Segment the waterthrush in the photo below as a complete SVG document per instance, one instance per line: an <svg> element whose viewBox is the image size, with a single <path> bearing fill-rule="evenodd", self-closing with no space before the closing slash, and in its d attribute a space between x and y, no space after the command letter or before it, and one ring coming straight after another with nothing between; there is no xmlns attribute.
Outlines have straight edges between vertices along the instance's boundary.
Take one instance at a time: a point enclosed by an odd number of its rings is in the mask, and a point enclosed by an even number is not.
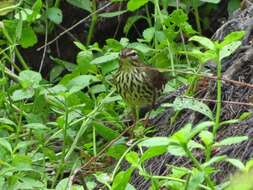
<svg viewBox="0 0 253 190"><path fill-rule="evenodd" d="M134 49L128 48L124 48L120 53L119 58L120 56L120 64L118 70L115 74L113 78L114 83L118 92L126 102L131 108L134 115L135 122L139 119L139 110L140 108L148 105L153 106L157 98L162 92L167 81L167 77L157 69L143 63L140 59L137 53Z"/></svg>

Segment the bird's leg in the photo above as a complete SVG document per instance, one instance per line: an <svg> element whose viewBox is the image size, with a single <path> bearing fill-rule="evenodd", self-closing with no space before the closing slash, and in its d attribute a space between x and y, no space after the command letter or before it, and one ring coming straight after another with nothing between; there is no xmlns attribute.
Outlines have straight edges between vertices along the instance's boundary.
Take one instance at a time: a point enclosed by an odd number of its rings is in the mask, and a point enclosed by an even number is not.
<svg viewBox="0 0 253 190"><path fill-rule="evenodd" d="M152 110L154 109L155 105L156 98L156 94L154 91L154 96L153 96L151 105L151 109L146 115L144 119L144 127L147 127L149 123L149 118Z"/></svg>

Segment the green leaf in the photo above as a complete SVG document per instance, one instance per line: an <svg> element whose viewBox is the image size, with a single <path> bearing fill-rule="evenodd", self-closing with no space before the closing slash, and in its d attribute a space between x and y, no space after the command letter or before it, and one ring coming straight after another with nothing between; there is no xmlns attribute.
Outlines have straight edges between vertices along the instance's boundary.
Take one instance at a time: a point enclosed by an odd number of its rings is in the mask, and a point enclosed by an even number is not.
<svg viewBox="0 0 253 190"><path fill-rule="evenodd" d="M171 138L178 141L180 144L184 145L188 143L190 139L191 130L192 128L192 124L188 123L190 124L187 124L181 129L175 133L173 134Z"/></svg>
<svg viewBox="0 0 253 190"><path fill-rule="evenodd" d="M126 187L133 171L133 168L131 167L125 171L121 171L116 175L114 180L113 181L112 187L111 190L125 190Z"/></svg>
<svg viewBox="0 0 253 190"><path fill-rule="evenodd" d="M107 184L110 183L110 179L111 180L109 175L106 173L100 172L98 172L94 175L98 181L103 184Z"/></svg>
<svg viewBox="0 0 253 190"><path fill-rule="evenodd" d="M93 56L92 51L88 50L83 50L78 53L76 61L77 61L78 67L78 68L81 72L83 74L90 72L94 72L96 71L96 67L93 63L92 65L91 62L93 58Z"/></svg>
<svg viewBox="0 0 253 190"><path fill-rule="evenodd" d="M105 125L98 123L94 123L93 126L95 127L96 131L96 133L105 138L105 139L110 141L117 137L120 134L118 133L114 130L113 130L110 128L105 126Z"/></svg>
<svg viewBox="0 0 253 190"><path fill-rule="evenodd" d="M17 189L44 189L45 187L44 183L43 183L38 180L36 180L32 178L27 177L24 177L20 178L20 180L22 182L18 183L18 185L14 187Z"/></svg>
<svg viewBox="0 0 253 190"><path fill-rule="evenodd" d="M141 52L145 55L151 52L149 51L152 51L152 47L151 49L148 45L141 43L135 42L130 44L129 43L128 47L131 48L135 49Z"/></svg>
<svg viewBox="0 0 253 190"><path fill-rule="evenodd" d="M205 121L203 122L202 122L198 124L193 128L191 132L191 137L189 138L192 138L196 135L202 131L207 129L215 124L213 121Z"/></svg>
<svg viewBox="0 0 253 190"><path fill-rule="evenodd" d="M25 128L37 130L43 130L48 129L48 127L41 123L31 123L24 125Z"/></svg>
<svg viewBox="0 0 253 190"><path fill-rule="evenodd" d="M128 153L127 153L125 157L125 158L132 166L137 167L138 167L139 163L139 157L137 153L132 151Z"/></svg>
<svg viewBox="0 0 253 190"><path fill-rule="evenodd" d="M204 172L201 172L197 170L193 170L192 173L192 174L189 181L188 187L187 189L191 190L198 189L198 186L204 181L205 177L205 176Z"/></svg>
<svg viewBox="0 0 253 190"><path fill-rule="evenodd" d="M148 3L148 0L130 0L129 2L128 0L127 6L128 10L133 11L137 10L138 9L147 3Z"/></svg>
<svg viewBox="0 0 253 190"><path fill-rule="evenodd" d="M237 32L233 32L227 35L224 39L219 45L221 48L233 42L241 40L242 36L243 38L245 34L245 31L235 31Z"/></svg>
<svg viewBox="0 0 253 190"><path fill-rule="evenodd" d="M145 29L143 32L143 36L146 41L149 42L153 39L155 32L155 28L153 27L152 27Z"/></svg>
<svg viewBox="0 0 253 190"><path fill-rule="evenodd" d="M206 146L208 146L212 144L213 142L214 137L212 133L208 131L202 131L199 135L200 139L203 141Z"/></svg>
<svg viewBox="0 0 253 190"><path fill-rule="evenodd" d="M245 167L243 163L238 159L226 158L228 159L224 160L230 163L237 168L242 171L245 171Z"/></svg>
<svg viewBox="0 0 253 190"><path fill-rule="evenodd" d="M154 146L156 147L152 147L145 151L141 157L141 161L142 163L146 160L147 160L156 156L158 156L166 152L167 150L167 146Z"/></svg>
<svg viewBox="0 0 253 190"><path fill-rule="evenodd" d="M120 159L121 157L127 149L127 146L122 144L116 144L118 145L114 145L109 148L107 152L107 155L117 159Z"/></svg>
<svg viewBox="0 0 253 190"><path fill-rule="evenodd" d="M172 105L170 104L163 104L164 107L170 107L172 106L176 111L180 111L184 109L190 109L197 112L201 113L206 116L212 120L213 120L213 114L209 107L205 104L199 101L189 97L190 98L182 97L177 97L174 101Z"/></svg>
<svg viewBox="0 0 253 190"><path fill-rule="evenodd" d="M75 70L77 66L76 65L72 63L58 58L55 58L51 56L49 57L56 63L62 66L69 71L70 71L70 72Z"/></svg>
<svg viewBox="0 0 253 190"><path fill-rule="evenodd" d="M90 85L92 81L97 81L98 79L93 75L82 75L78 76L69 81L66 86L67 88L68 90L69 88L69 93L74 93L79 91L88 86L89 86L89 83Z"/></svg>
<svg viewBox="0 0 253 190"><path fill-rule="evenodd" d="M17 125L11 120L7 118L0 118L0 123L8 125L12 125L15 126Z"/></svg>
<svg viewBox="0 0 253 190"><path fill-rule="evenodd" d="M19 73L19 77L18 77L20 81L23 88L34 87L32 88L37 88L42 79L42 77L40 73L30 70L24 70Z"/></svg>
<svg viewBox="0 0 253 190"><path fill-rule="evenodd" d="M17 170L22 171L31 171L32 169L32 161L30 157L26 155L15 155L12 161L12 166L16 168Z"/></svg>
<svg viewBox="0 0 253 190"><path fill-rule="evenodd" d="M235 136L233 137L228 137L221 141L214 144L214 146L227 146L240 143L249 139L248 138L247 136Z"/></svg>
<svg viewBox="0 0 253 190"><path fill-rule="evenodd" d="M242 1L238 0L230 0L229 2L228 0L227 10L230 16L231 14L232 16L232 14L235 10L240 8L240 2Z"/></svg>
<svg viewBox="0 0 253 190"><path fill-rule="evenodd" d="M116 59L118 59L118 55L120 54L114 52L106 55L104 55L103 56L93 59L95 60L91 61L91 64L100 64L112 61Z"/></svg>
<svg viewBox="0 0 253 190"><path fill-rule="evenodd" d="M68 0L66 1L72 5L85 10L89 12L92 12L91 5L91 1L89 0Z"/></svg>
<svg viewBox="0 0 253 190"><path fill-rule="evenodd" d="M62 21L63 17L61 9L60 9L56 7L50 7L47 11L47 16L49 19L50 20L54 23L56 24L60 24Z"/></svg>
<svg viewBox="0 0 253 190"><path fill-rule="evenodd" d="M205 37L199 36L194 36L190 38L189 41L195 41L199 43L206 48L211 50L215 50L215 46L213 42L209 39Z"/></svg>
<svg viewBox="0 0 253 190"><path fill-rule="evenodd" d="M55 190L64 190L68 189L69 180L70 180L69 178L65 178L61 180L60 180L58 184L56 186ZM71 190L84 190L84 188L82 186L78 185L73 185L72 183L71 188Z"/></svg>
<svg viewBox="0 0 253 190"><path fill-rule="evenodd" d="M236 49L240 46L241 46L241 41L236 41L234 42L233 42L225 46L220 50L219 55L220 53L219 59L220 57L220 61L224 58L229 56L233 53L234 53Z"/></svg>
<svg viewBox="0 0 253 190"><path fill-rule="evenodd" d="M122 11L108 12L99 14L98 16L102 17L107 18L115 17L123 14L127 12L127 10L120 10Z"/></svg>
<svg viewBox="0 0 253 190"><path fill-rule="evenodd" d="M128 18L123 30L125 34L129 34L127 33L129 32L131 28L134 24L135 23L139 20L141 19L145 19L146 21L146 17L138 15L134 16L132 16Z"/></svg>
<svg viewBox="0 0 253 190"><path fill-rule="evenodd" d="M37 41L37 37L31 26L27 24L24 24L23 27L21 37L19 41L20 45L24 48L32 47L32 46L36 44L38 40Z"/></svg>
<svg viewBox="0 0 253 190"><path fill-rule="evenodd" d="M139 143L138 146L150 147L161 146L168 146L171 141L170 141L168 137L153 137L149 138Z"/></svg>
<svg viewBox="0 0 253 190"><path fill-rule="evenodd" d="M0 146L7 150L11 155L12 153L12 147L10 143L8 143L10 142L3 138L0 138Z"/></svg>
<svg viewBox="0 0 253 190"><path fill-rule="evenodd" d="M15 90L12 95L11 97L13 101L18 101L26 99L32 98L34 94L34 90L30 88L29 89L25 89Z"/></svg>
<svg viewBox="0 0 253 190"><path fill-rule="evenodd" d="M204 164L201 165L204 167L211 166L213 164L217 162L223 161L228 157L224 155L221 156L216 156L212 157L209 161L204 163Z"/></svg>

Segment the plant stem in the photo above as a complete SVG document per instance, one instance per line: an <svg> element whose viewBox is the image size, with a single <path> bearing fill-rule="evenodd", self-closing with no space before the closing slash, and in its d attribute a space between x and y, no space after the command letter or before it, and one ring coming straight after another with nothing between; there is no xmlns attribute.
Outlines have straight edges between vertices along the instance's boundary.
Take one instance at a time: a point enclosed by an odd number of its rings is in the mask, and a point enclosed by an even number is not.
<svg viewBox="0 0 253 190"><path fill-rule="evenodd" d="M184 145L183 148L186 153L188 156L192 161L199 171L203 172L205 176L206 182L211 189L214 190L215 188L212 181L209 176L207 176L203 170L202 166L201 165L198 161L193 155L191 151L188 149L187 145Z"/></svg>
<svg viewBox="0 0 253 190"><path fill-rule="evenodd" d="M97 14L93 14L92 17L91 23L88 34L86 44L87 46L90 45L93 35L94 29L96 24L97 18ZM92 0L92 11L95 12L96 10L96 0Z"/></svg>
<svg viewBox="0 0 253 190"><path fill-rule="evenodd" d="M177 76L175 74L174 58L173 53L171 48L171 44L167 38L167 45L169 53L168 57L170 60L171 64L171 68L172 72L171 72L173 77ZM159 18L162 25L163 30L166 30L166 28L164 24L163 25L164 21L159 5L159 0L155 0L154 3L155 1L155 13L156 11L155 15L157 16L158 13L159 17ZM173 79L174 83L176 82L175 79Z"/></svg>
<svg viewBox="0 0 253 190"><path fill-rule="evenodd" d="M216 99L217 103L216 108L216 113L215 124L213 130L213 134L215 138L216 134L216 133L219 127L220 121L221 108L222 92L221 94L222 86L221 81L222 75L221 68L222 70L221 62L218 57L216 61L217 65L217 97ZM217 55L219 55L218 52Z"/></svg>
<svg viewBox="0 0 253 190"><path fill-rule="evenodd" d="M199 15L198 7L194 7L194 14L197 27L198 32L201 34L202 32L201 26L200 22Z"/></svg>

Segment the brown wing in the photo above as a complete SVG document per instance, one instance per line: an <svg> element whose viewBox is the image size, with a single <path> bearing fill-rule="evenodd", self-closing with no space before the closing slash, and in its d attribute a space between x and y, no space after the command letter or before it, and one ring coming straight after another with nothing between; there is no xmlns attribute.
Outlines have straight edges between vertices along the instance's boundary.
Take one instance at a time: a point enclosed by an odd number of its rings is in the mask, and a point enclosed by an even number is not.
<svg viewBox="0 0 253 190"><path fill-rule="evenodd" d="M159 71L155 68L149 67L145 66L147 67L144 67L144 69L148 76L147 79L149 83L154 89L158 90L158 91L162 89L167 82L168 81L168 77L165 76L165 74Z"/></svg>

